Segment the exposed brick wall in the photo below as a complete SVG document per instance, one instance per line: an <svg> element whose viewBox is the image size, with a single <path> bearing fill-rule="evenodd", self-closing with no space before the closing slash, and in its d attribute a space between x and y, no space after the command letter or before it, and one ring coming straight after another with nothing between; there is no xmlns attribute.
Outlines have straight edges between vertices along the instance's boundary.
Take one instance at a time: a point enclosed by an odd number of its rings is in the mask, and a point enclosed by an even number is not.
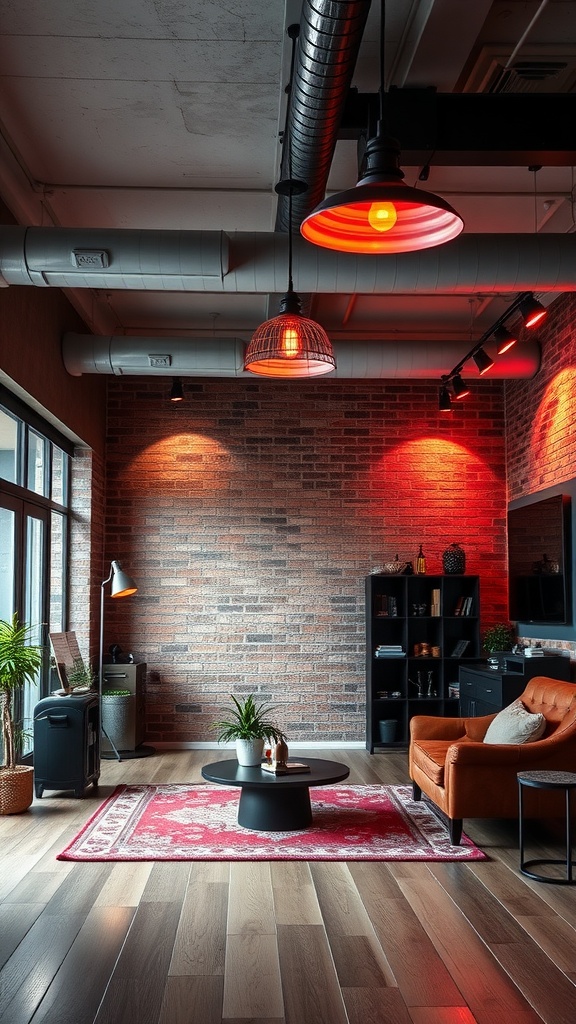
<svg viewBox="0 0 576 1024"><path fill-rule="evenodd" d="M464 405L449 416L438 414L438 386L420 382L281 382L246 379L186 382L186 402L174 407L167 399L170 380L116 380L109 382L106 515L107 558L119 558L140 585L136 597L106 603L106 647L116 641L148 664L147 735L150 740L176 742L214 739L209 726L228 694L254 691L284 706L280 718L291 740L360 740L364 734L364 576L387 559L414 559L422 541L430 573L441 571L441 552L454 540L464 544L468 571L482 576L482 613L486 623L505 617L505 473L503 384L480 381Z"/></svg>
<svg viewBox="0 0 576 1024"><path fill-rule="evenodd" d="M68 620L70 629L76 632L80 649L85 661L90 661L95 668L98 661L98 649L100 610L100 583L104 577L103 553L104 539L105 469L103 459L95 452L88 449L77 448L71 464L71 511L70 522Z"/></svg>
<svg viewBox="0 0 576 1024"><path fill-rule="evenodd" d="M576 477L576 296L571 294L559 298L549 308L549 315L539 334L542 350L542 366L534 380L508 382L505 387L507 452L507 475L510 500L517 499ZM545 640L546 646L567 649L576 657L576 644L572 642L553 642Z"/></svg>

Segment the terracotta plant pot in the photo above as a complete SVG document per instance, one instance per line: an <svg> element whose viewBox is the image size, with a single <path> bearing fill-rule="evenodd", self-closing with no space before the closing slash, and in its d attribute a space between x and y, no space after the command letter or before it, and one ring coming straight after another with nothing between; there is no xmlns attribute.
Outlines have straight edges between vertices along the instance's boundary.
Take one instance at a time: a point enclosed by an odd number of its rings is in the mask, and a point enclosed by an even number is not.
<svg viewBox="0 0 576 1024"><path fill-rule="evenodd" d="M17 765L11 768L0 767L0 815L5 815L23 812L29 808L33 801L33 784L34 770L32 766L22 765Z"/></svg>

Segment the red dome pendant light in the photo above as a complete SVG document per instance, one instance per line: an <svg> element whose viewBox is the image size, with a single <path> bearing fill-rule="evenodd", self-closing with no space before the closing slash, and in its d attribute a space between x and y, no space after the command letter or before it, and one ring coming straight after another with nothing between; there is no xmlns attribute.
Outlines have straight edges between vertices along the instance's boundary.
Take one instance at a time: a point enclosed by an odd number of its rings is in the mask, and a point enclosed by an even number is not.
<svg viewBox="0 0 576 1024"><path fill-rule="evenodd" d="M420 250L446 243L459 235L464 226L462 218L445 200L431 193L406 185L403 181L404 175L399 166L400 148L398 141L386 135L384 129L384 97L385 93L384 44L385 2L382 0L380 32L380 116L376 136L368 140L364 159L364 168L356 187L326 198L303 220L300 230L305 239L316 245L338 251L359 254L401 253Z"/></svg>

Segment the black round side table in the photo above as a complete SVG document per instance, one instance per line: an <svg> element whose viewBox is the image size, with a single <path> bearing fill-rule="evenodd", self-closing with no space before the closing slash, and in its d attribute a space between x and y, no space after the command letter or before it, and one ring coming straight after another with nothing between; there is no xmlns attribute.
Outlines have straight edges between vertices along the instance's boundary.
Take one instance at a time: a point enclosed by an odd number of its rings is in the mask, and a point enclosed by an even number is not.
<svg viewBox="0 0 576 1024"><path fill-rule="evenodd" d="M519 789L519 839L520 871L528 877L541 882L556 884L576 884L573 877L572 844L571 801L571 792L576 789L576 773L560 771L524 771L517 774ZM525 787L553 790L564 790L566 806L566 859L539 859L525 860L524 845L523 793ZM546 876L527 869L546 865L564 865L566 869L566 878Z"/></svg>

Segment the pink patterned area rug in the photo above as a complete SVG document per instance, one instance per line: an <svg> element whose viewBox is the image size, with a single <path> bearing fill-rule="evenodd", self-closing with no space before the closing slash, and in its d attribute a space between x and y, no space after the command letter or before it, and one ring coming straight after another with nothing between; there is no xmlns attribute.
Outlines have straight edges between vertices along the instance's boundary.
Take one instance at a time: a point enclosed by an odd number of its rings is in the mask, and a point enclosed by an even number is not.
<svg viewBox="0 0 576 1024"><path fill-rule="evenodd" d="M223 861L264 860L450 861L487 859L485 854L464 835L460 846L450 845L448 832L425 803L411 800L411 786L351 785L311 788L313 823L305 830L285 832L252 831L237 825L239 788L205 784L171 784L165 785L120 785L97 811L57 859L78 861L204 860Z"/></svg>

